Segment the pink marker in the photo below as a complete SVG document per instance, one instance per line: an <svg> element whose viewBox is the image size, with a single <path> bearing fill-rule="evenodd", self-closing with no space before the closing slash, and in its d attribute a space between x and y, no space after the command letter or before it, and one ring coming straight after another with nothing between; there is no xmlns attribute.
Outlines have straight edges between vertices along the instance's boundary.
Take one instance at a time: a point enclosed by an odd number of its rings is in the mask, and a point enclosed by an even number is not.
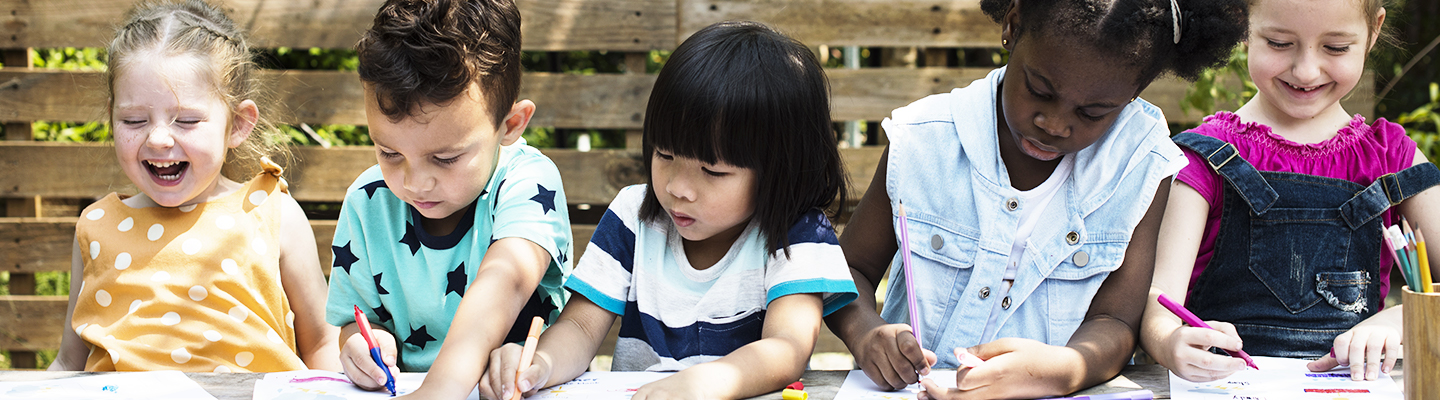
<svg viewBox="0 0 1440 400"><path fill-rule="evenodd" d="M961 366L968 368L975 368L983 364L985 361L973 354L962 348L956 348L954 352Z"/></svg>
<svg viewBox="0 0 1440 400"><path fill-rule="evenodd" d="M1182 319L1183 322L1193 327L1204 328L1213 330L1214 328L1208 325L1187 309L1171 300L1163 294L1159 294L1157 298L1158 302L1163 306ZM1253 360L1249 355L1242 351L1236 350L1233 355L1244 360L1249 367L1259 370ZM1231 353L1222 349L1227 354Z"/></svg>

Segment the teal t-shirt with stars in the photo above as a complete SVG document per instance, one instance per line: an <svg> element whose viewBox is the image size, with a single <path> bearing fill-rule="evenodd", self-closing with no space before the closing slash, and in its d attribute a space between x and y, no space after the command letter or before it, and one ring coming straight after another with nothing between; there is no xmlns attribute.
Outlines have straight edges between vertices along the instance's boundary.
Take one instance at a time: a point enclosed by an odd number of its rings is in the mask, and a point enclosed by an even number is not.
<svg viewBox="0 0 1440 400"><path fill-rule="evenodd" d="M533 316L542 316L548 324L556 319L568 296L562 285L572 266L572 236L561 178L553 161L523 141L502 148L495 173L474 203L460 212L467 213L453 233L446 236L430 236L418 223L422 217L416 209L396 197L387 187L377 164L364 172L349 187L336 228L332 247L333 259L326 313L327 322L342 327L355 321L353 306L359 306L371 323L381 325L396 337L401 371L427 371L438 354L463 295L469 287L490 244L500 239L514 237L526 239L543 247L551 255L551 263L537 288L518 316L495 315L515 322L507 335L506 342L523 342Z"/></svg>

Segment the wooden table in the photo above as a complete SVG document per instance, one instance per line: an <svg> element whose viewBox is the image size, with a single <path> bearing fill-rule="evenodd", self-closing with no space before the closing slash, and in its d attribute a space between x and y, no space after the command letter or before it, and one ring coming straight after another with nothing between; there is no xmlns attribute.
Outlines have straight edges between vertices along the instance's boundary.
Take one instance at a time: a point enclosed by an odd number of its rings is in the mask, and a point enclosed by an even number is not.
<svg viewBox="0 0 1440 400"><path fill-rule="evenodd" d="M1156 399L1170 399L1170 391L1167 371L1157 364L1127 366L1119 376L1105 383L1079 392L1074 395L1088 395L1148 389L1154 393ZM256 380L263 377L263 373L186 373L187 376L220 400L251 400ZM801 377L812 400L828 400L833 399L849 371L808 371ZM0 371L0 381L27 381L66 378L94 374L81 372L14 371ZM1399 384L1403 381L1403 371L1398 364L1391 376ZM781 400L780 392L754 398L762 400Z"/></svg>

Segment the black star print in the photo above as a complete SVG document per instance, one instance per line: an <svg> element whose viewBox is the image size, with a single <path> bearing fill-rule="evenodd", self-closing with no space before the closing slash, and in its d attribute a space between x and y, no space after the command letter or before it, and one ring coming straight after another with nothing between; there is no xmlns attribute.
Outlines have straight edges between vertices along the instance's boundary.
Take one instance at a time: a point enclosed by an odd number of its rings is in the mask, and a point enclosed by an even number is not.
<svg viewBox="0 0 1440 400"><path fill-rule="evenodd" d="M414 329L411 332L403 342L423 349L428 343L428 342L435 341L435 338L429 335L426 330L426 327L422 325L418 330Z"/></svg>
<svg viewBox="0 0 1440 400"><path fill-rule="evenodd" d="M339 268L344 270L349 275L352 264L360 260L351 252L349 241L345 246L332 246L333 258L332 268Z"/></svg>
<svg viewBox="0 0 1440 400"><path fill-rule="evenodd" d="M479 197L484 197L489 193L488 190L482 189L482 191L479 195Z"/></svg>
<svg viewBox="0 0 1440 400"><path fill-rule="evenodd" d="M379 181L372 182L361 187L367 192L367 198L373 198L374 193L380 188L388 188L384 180L377 180Z"/></svg>
<svg viewBox="0 0 1440 400"><path fill-rule="evenodd" d="M563 250L562 249L559 253L558 259L559 263L563 265L567 260L568 259Z"/></svg>
<svg viewBox="0 0 1440 400"><path fill-rule="evenodd" d="M541 204L543 212L547 213L552 210L556 209L554 202L556 191L547 190L543 185L537 184L538 194L529 199Z"/></svg>
<svg viewBox="0 0 1440 400"><path fill-rule="evenodd" d="M413 256L417 253L421 246L421 243L415 230L415 226L411 223L407 221L406 226L406 231L399 243L407 244Z"/></svg>
<svg viewBox="0 0 1440 400"><path fill-rule="evenodd" d="M447 274L447 290L443 295L447 295L452 292L453 292L463 297L466 285L469 281L465 271L465 265L462 261L456 268Z"/></svg>
<svg viewBox="0 0 1440 400"><path fill-rule="evenodd" d="M382 286L382 277L383 273L378 273L373 277L378 294L383 295L390 293Z"/></svg>
<svg viewBox="0 0 1440 400"><path fill-rule="evenodd" d="M382 302L374 311L377 317L376 321L381 322L390 321L393 317L391 313L384 307Z"/></svg>
<svg viewBox="0 0 1440 400"><path fill-rule="evenodd" d="M497 185L497 189L496 192L497 194L502 190L504 183L505 185L506 180L502 179ZM498 208L498 204L499 198L501 196L497 196L494 200L492 207L492 209ZM492 218L493 220L493 216L492 214Z"/></svg>

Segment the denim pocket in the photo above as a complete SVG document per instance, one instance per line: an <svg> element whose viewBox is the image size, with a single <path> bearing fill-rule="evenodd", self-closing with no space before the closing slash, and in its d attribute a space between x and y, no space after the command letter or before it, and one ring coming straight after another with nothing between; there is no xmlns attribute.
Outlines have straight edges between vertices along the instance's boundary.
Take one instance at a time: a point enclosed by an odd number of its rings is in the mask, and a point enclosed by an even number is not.
<svg viewBox="0 0 1440 400"><path fill-rule="evenodd" d="M1325 300L1317 290L1317 274L1345 271L1352 232L1334 209L1273 208L1264 214L1252 217L1248 268L1291 313L1299 313Z"/></svg>
<svg viewBox="0 0 1440 400"><path fill-rule="evenodd" d="M907 227L909 231L909 247L913 256L924 258L946 266L957 268L969 268L973 266L978 242L977 238L968 237L937 224L912 216L907 219Z"/></svg>
<svg viewBox="0 0 1440 400"><path fill-rule="evenodd" d="M1368 272L1361 271L1353 272L1323 272L1316 275L1316 286L1315 291L1330 305L1342 311L1360 314L1366 314L1368 308L1366 292L1371 282Z"/></svg>

